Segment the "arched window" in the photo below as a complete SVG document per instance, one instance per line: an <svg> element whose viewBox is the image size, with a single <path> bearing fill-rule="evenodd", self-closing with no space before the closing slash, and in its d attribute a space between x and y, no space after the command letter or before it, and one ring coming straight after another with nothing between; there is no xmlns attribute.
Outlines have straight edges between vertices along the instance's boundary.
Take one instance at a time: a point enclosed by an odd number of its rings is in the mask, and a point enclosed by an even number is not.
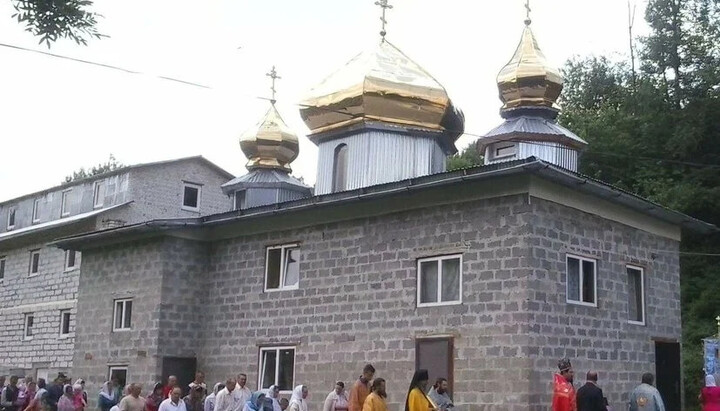
<svg viewBox="0 0 720 411"><path fill-rule="evenodd" d="M347 190L347 174L348 164L347 157L348 148L346 144L340 144L334 149L333 168L333 177L332 192L337 192Z"/></svg>

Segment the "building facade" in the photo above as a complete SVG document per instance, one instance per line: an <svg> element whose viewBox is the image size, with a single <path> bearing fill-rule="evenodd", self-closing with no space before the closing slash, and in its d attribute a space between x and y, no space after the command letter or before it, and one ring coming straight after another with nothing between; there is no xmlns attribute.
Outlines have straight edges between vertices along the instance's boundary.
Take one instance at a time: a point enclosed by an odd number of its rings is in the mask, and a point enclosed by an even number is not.
<svg viewBox="0 0 720 411"><path fill-rule="evenodd" d="M63 251L46 243L63 236L122 226L161 217L193 217L231 210L231 201L219 188L233 176L200 156L183 159L132 166L65 184L4 202L0 204L0 330L0 343L3 353L0 357L0 375L14 374L46 377L71 368L74 346L80 266L83 261L81 253L73 250Z"/></svg>

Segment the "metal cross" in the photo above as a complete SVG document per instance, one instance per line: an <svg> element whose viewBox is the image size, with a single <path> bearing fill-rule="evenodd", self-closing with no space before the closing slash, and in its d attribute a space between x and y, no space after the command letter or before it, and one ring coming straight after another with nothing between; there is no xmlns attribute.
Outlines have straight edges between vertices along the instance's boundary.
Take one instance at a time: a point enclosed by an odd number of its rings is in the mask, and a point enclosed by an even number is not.
<svg viewBox="0 0 720 411"><path fill-rule="evenodd" d="M530 4L530 0L526 0L525 4L526 12L526 18L525 23L526 25L530 25L532 21L530 17L531 9Z"/></svg>
<svg viewBox="0 0 720 411"><path fill-rule="evenodd" d="M277 102L275 98L276 94L275 84L276 80L280 79L282 78L278 75L276 71L275 66L273 66L270 72L265 75L269 77L272 79L271 87L271 91L272 95L271 100L270 100L273 105Z"/></svg>
<svg viewBox="0 0 720 411"><path fill-rule="evenodd" d="M388 0L379 0L375 2L376 3L374 4L380 6L382 10L382 15L380 19L382 23L382 28L380 32L383 42L385 39L385 37L387 33L385 29L387 22L385 16L386 18L386 10L388 9L392 9L393 7L392 5L388 4Z"/></svg>

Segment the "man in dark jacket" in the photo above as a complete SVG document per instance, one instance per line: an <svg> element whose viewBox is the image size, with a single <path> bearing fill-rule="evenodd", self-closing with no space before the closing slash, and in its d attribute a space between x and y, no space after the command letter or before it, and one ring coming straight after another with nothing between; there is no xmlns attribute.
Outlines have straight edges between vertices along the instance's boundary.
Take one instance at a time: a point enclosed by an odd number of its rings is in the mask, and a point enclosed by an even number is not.
<svg viewBox="0 0 720 411"><path fill-rule="evenodd" d="M57 404L59 400L63 394L63 387L66 383L67 378L64 373L60 372L57 377L51 385L47 387L47 404L50 411L57 411Z"/></svg>
<svg viewBox="0 0 720 411"><path fill-rule="evenodd" d="M597 386L598 376L597 372L593 371L588 371L586 379L587 380L586 384L577 391L577 411L607 411L602 390Z"/></svg>
<svg viewBox="0 0 720 411"><path fill-rule="evenodd" d="M17 403L19 393L19 389L17 386L19 380L17 376L11 376L9 384L3 388L0 394L0 406L3 411L17 411L19 407Z"/></svg>

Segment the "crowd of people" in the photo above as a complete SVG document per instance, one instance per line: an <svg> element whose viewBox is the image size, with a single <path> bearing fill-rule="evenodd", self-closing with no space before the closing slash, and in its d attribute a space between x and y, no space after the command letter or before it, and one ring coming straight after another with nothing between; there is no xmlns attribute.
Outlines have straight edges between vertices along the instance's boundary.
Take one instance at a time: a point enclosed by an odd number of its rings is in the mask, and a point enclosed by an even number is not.
<svg viewBox="0 0 720 411"><path fill-rule="evenodd" d="M11 376L7 385L5 377L0 377L0 387L4 387L0 393L0 411L83 411L88 405L88 396L85 390L85 380L79 379L73 382L61 372L49 386L42 377L35 381L29 377L25 379L22 385L18 384L19 380L18 376Z"/></svg>

